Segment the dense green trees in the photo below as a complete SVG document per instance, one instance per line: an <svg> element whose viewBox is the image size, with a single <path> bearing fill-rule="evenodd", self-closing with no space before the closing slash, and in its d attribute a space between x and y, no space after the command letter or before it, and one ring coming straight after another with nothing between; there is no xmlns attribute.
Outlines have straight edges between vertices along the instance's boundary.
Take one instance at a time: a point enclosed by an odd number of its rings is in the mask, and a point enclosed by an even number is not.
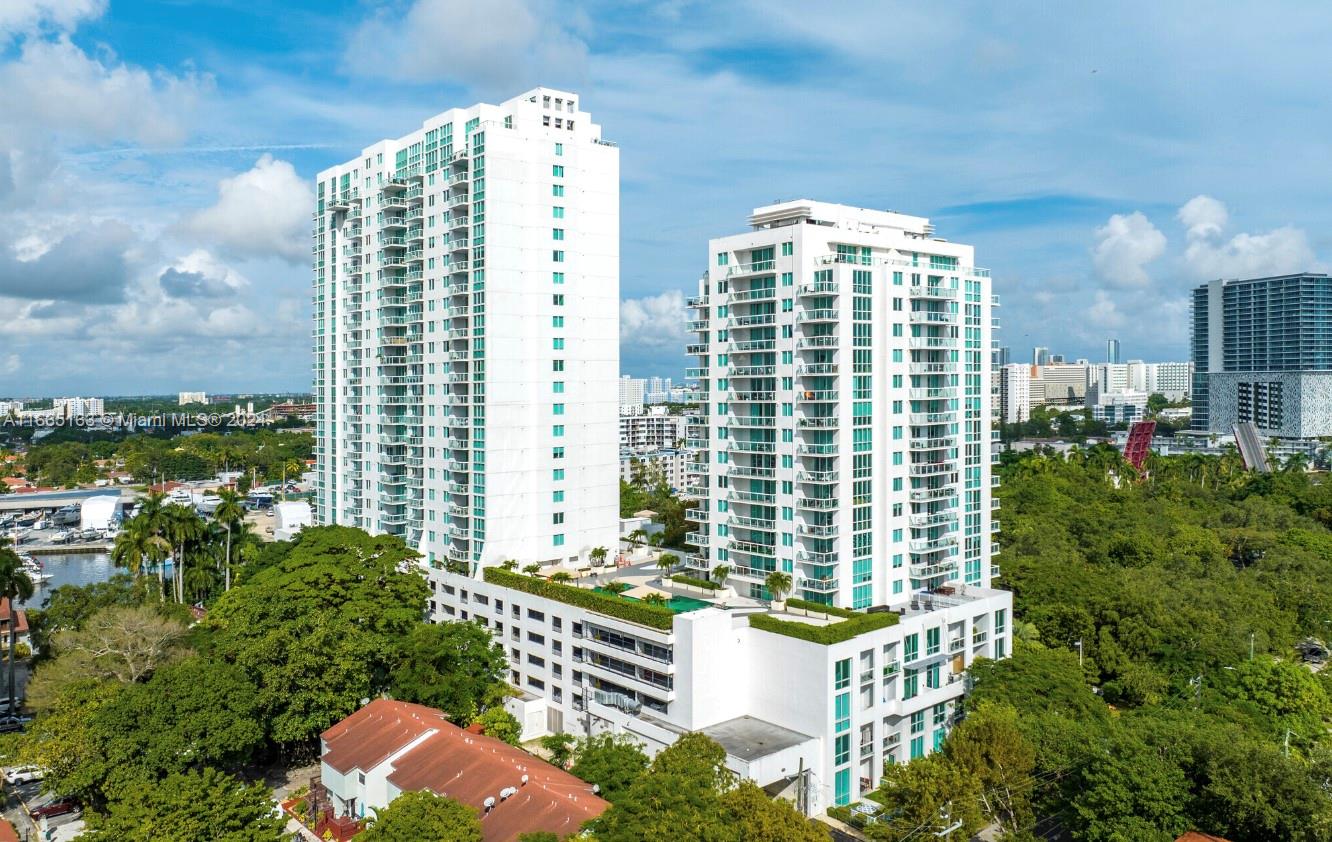
<svg viewBox="0 0 1332 842"><path fill-rule="evenodd" d="M354 711L362 698L373 697L388 687L400 644L423 620L428 591L424 576L414 562L416 555L394 536L372 536L348 527L317 527L304 530L283 558L220 596L206 620L208 650L218 659L240 665L255 683L261 712L275 742L294 748L302 744L308 747L320 731Z"/></svg>
<svg viewBox="0 0 1332 842"><path fill-rule="evenodd" d="M573 764L570 769L572 774L599 787L600 796L614 803L647 768L649 761L640 744L628 735L607 732L578 739L573 751Z"/></svg>
<svg viewBox="0 0 1332 842"><path fill-rule="evenodd" d="M502 647L493 640L489 631L476 623L419 624L402 640L400 659L390 676L393 697L441 709L456 724L468 723L487 705L496 701L490 697L507 672L507 661Z"/></svg>
<svg viewBox="0 0 1332 842"><path fill-rule="evenodd" d="M685 536L690 527L685 519L687 510L697 504L683 501L671 491L660 468L635 475L633 482L620 481L620 505L621 517L630 517L637 511L650 510L657 513L657 520L665 526L659 536L652 536L652 542L666 547L679 548L685 546Z"/></svg>
<svg viewBox="0 0 1332 842"><path fill-rule="evenodd" d="M79 838L95 842L198 842L205 839L214 842L281 842L285 821L275 815L270 794L262 783L247 785L214 769L170 775L154 786L136 791L126 791L113 800L105 813L89 812L86 833Z"/></svg>
<svg viewBox="0 0 1332 842"><path fill-rule="evenodd" d="M377 811L370 821L369 826L355 837L355 842L480 842L482 838L481 824L475 812L469 807L427 791L416 791L402 794L387 807Z"/></svg>
<svg viewBox="0 0 1332 842"><path fill-rule="evenodd" d="M830 837L827 829L800 816L789 801L770 799L753 783L737 783L736 776L725 767L726 752L719 744L702 734L690 732L662 752L618 794L611 808L591 824L598 842L670 842L681 839L718 842L826 842Z"/></svg>

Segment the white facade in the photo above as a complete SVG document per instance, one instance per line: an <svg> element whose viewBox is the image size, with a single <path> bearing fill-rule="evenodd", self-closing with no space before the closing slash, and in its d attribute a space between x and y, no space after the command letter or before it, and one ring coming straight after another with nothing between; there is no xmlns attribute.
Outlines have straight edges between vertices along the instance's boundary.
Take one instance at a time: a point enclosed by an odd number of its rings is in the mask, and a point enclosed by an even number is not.
<svg viewBox="0 0 1332 842"><path fill-rule="evenodd" d="M621 414L619 418L619 445L621 449L656 449L677 447L685 437L686 425L686 416L669 414L664 406L644 407L638 414Z"/></svg>
<svg viewBox="0 0 1332 842"><path fill-rule="evenodd" d="M352 160L318 174L315 221L315 392L318 405L316 520L400 535L435 562L475 568L512 558L528 563L576 559L615 541L618 511L615 385L619 376L619 157L572 93L539 88L500 104L446 110L406 137L376 142Z"/></svg>
<svg viewBox="0 0 1332 842"><path fill-rule="evenodd" d="M121 499L119 494L112 493L90 497L80 501L80 530L108 530L119 517L121 510Z"/></svg>
<svg viewBox="0 0 1332 842"><path fill-rule="evenodd" d="M646 390L646 380L639 378L633 378L627 375L622 375L619 381L619 404L621 414L632 414L640 412L643 406Z"/></svg>
<svg viewBox="0 0 1332 842"><path fill-rule="evenodd" d="M689 492L702 500L690 516L701 524L689 540L701 550L686 563L700 571L726 563L744 595L763 598L766 575L777 569L792 575L795 596L849 608L901 604L919 589L956 581L986 587L991 578L991 301L989 272L973 266L973 247L934 238L931 224L924 218L800 200L755 209L750 232L710 241L708 275L689 304L699 312L690 329L697 332L698 380L707 396L687 433L690 445L699 447L698 478Z"/></svg>
<svg viewBox="0 0 1332 842"><path fill-rule="evenodd" d="M622 451L620 457L620 479L625 482L631 482L640 474L647 470L659 470L667 483L673 489L683 489L688 477L692 455L689 451L665 448L639 451Z"/></svg>
<svg viewBox="0 0 1332 842"><path fill-rule="evenodd" d="M1090 410L1094 420L1103 421L1107 423L1122 423L1140 420L1145 418L1148 393L1143 391L1125 390L1102 392L1094 388L1087 395L1087 406Z"/></svg>
<svg viewBox="0 0 1332 842"><path fill-rule="evenodd" d="M207 403L207 393L200 391L187 391L178 393L178 405L183 406L191 404L203 404Z"/></svg>
<svg viewBox="0 0 1332 842"><path fill-rule="evenodd" d="M618 731L635 736L652 755L688 731L704 731L728 749L728 767L766 787L806 769L810 814L853 800L877 787L885 764L903 762L938 748L952 723L964 689L963 672L978 657L1001 658L1011 653L1011 599L1008 592L958 585L953 595L917 595L902 605L900 623L828 646L749 626L749 610L709 607L677 614L670 631L640 625L575 606L441 570L431 570L431 607L435 621L474 620L488 626L509 657L512 683L524 691L524 740L559 731L578 734Z"/></svg>
<svg viewBox="0 0 1332 842"><path fill-rule="evenodd" d="M99 416L104 414L104 401L100 398L91 398L72 397L68 398L56 398L53 402L53 408L57 417L68 419L92 416Z"/></svg>
<svg viewBox="0 0 1332 842"><path fill-rule="evenodd" d="M1032 405L1031 382L1031 366L1024 364L1009 364L1000 369L1000 388L999 417L1005 423L1013 423L1022 422L1030 419Z"/></svg>
<svg viewBox="0 0 1332 842"><path fill-rule="evenodd" d="M1031 379L1030 390L1033 405L1052 405L1057 406L1080 405L1085 401L1091 367L1085 364L1047 364L1034 368Z"/></svg>

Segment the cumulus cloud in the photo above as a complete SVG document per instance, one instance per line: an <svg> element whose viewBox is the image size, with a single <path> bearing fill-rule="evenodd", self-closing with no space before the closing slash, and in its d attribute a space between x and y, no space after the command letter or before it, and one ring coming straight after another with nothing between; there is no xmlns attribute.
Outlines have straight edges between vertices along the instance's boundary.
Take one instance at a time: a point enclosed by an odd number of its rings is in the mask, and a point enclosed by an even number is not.
<svg viewBox="0 0 1332 842"><path fill-rule="evenodd" d="M1092 304L1086 308L1084 315L1090 323L1098 327L1107 328L1122 328L1125 324L1125 315L1119 310L1117 300L1102 290L1096 290Z"/></svg>
<svg viewBox="0 0 1332 842"><path fill-rule="evenodd" d="M1166 249L1166 238L1140 211L1127 214L1113 214L1105 225L1095 230L1096 242L1092 252L1093 263L1099 275L1110 284L1122 287L1145 287L1151 280L1144 266L1160 257Z"/></svg>
<svg viewBox="0 0 1332 842"><path fill-rule="evenodd" d="M417 0L401 15L386 11L362 24L354 33L345 57L348 68L358 73L423 81L452 80L486 90L501 90L532 85L535 78L546 78L552 73L580 75L587 53L587 45L539 0ZM380 56L388 43L393 45L394 60L384 62Z"/></svg>
<svg viewBox="0 0 1332 842"><path fill-rule="evenodd" d="M686 341L684 296L680 290L670 290L654 296L622 300L620 310L620 339L622 343L630 343L639 348L668 351L674 354L680 354Z"/></svg>
<svg viewBox="0 0 1332 842"><path fill-rule="evenodd" d="M277 256L292 262L303 262L309 256L308 219L314 204L313 192L309 184L298 175L290 163L265 154L258 160L253 169L219 182L219 198L216 204L189 217L182 225L185 230L196 237L215 244L225 253L240 258Z"/></svg>
<svg viewBox="0 0 1332 842"><path fill-rule="evenodd" d="M106 9L106 0L5 0L0 6L0 37L17 33L26 33L47 29L66 31L73 29L80 21L100 17Z"/></svg>
<svg viewBox="0 0 1332 842"><path fill-rule="evenodd" d="M114 61L114 57L93 58L71 42L66 34L52 40L31 38L24 41L18 59L0 66L0 130L29 144L53 137L81 141L135 140L150 143L177 142L185 135L184 117L192 111L201 92L211 84L207 78L190 75L151 74L142 69Z"/></svg>
<svg viewBox="0 0 1332 842"><path fill-rule="evenodd" d="M157 280L162 290L167 296L175 298L217 298L233 296L249 284L244 278L203 250L196 250L162 271Z"/></svg>
<svg viewBox="0 0 1332 842"><path fill-rule="evenodd" d="M1222 202L1206 195L1198 195L1180 208L1178 218L1186 227L1187 245L1183 259L1190 273L1197 278L1250 277L1306 271L1316 267L1316 259L1304 231L1290 226L1285 226L1260 234L1239 233L1226 240L1224 235L1228 220L1228 210Z"/></svg>
<svg viewBox="0 0 1332 842"><path fill-rule="evenodd" d="M122 300L129 277L127 254L138 242L132 229L122 223L107 221L62 238L35 254L31 245L24 249L25 255L20 258L17 247L0 245L0 296L22 299L105 303Z"/></svg>
<svg viewBox="0 0 1332 842"><path fill-rule="evenodd" d="M18 373L21 369L21 360L18 354L11 353L0 357L0 375L10 375Z"/></svg>

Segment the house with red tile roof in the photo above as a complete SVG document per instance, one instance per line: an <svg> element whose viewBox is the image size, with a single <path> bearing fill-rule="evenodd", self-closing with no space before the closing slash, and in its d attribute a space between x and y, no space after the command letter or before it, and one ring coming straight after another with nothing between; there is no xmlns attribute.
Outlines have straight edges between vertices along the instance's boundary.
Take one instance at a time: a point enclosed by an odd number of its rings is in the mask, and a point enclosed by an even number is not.
<svg viewBox="0 0 1332 842"><path fill-rule="evenodd" d="M363 818L407 791L428 790L471 807L479 814L485 842L507 842L526 832L549 831L563 837L577 833L584 823L600 815L610 805L594 793L592 785L508 743L454 726L435 708L379 698L321 734L321 800L325 798L335 817Z"/></svg>
<svg viewBox="0 0 1332 842"><path fill-rule="evenodd" d="M10 623L14 621L16 613L17 619L17 633L16 642L30 646L28 618L23 608L11 613L11 604L8 597L0 597L0 647L8 645L10 629Z"/></svg>

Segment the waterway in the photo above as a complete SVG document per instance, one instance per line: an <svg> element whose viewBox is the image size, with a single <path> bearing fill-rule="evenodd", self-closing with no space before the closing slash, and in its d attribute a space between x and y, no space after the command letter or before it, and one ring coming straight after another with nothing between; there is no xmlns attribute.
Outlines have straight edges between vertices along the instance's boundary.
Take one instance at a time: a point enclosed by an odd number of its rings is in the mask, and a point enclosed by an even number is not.
<svg viewBox="0 0 1332 842"><path fill-rule="evenodd" d="M36 588L32 599L20 604L39 608L54 589L67 584L79 586L105 581L118 572L107 553L42 554L34 557L42 564L44 571L52 576L48 581L36 583Z"/></svg>

